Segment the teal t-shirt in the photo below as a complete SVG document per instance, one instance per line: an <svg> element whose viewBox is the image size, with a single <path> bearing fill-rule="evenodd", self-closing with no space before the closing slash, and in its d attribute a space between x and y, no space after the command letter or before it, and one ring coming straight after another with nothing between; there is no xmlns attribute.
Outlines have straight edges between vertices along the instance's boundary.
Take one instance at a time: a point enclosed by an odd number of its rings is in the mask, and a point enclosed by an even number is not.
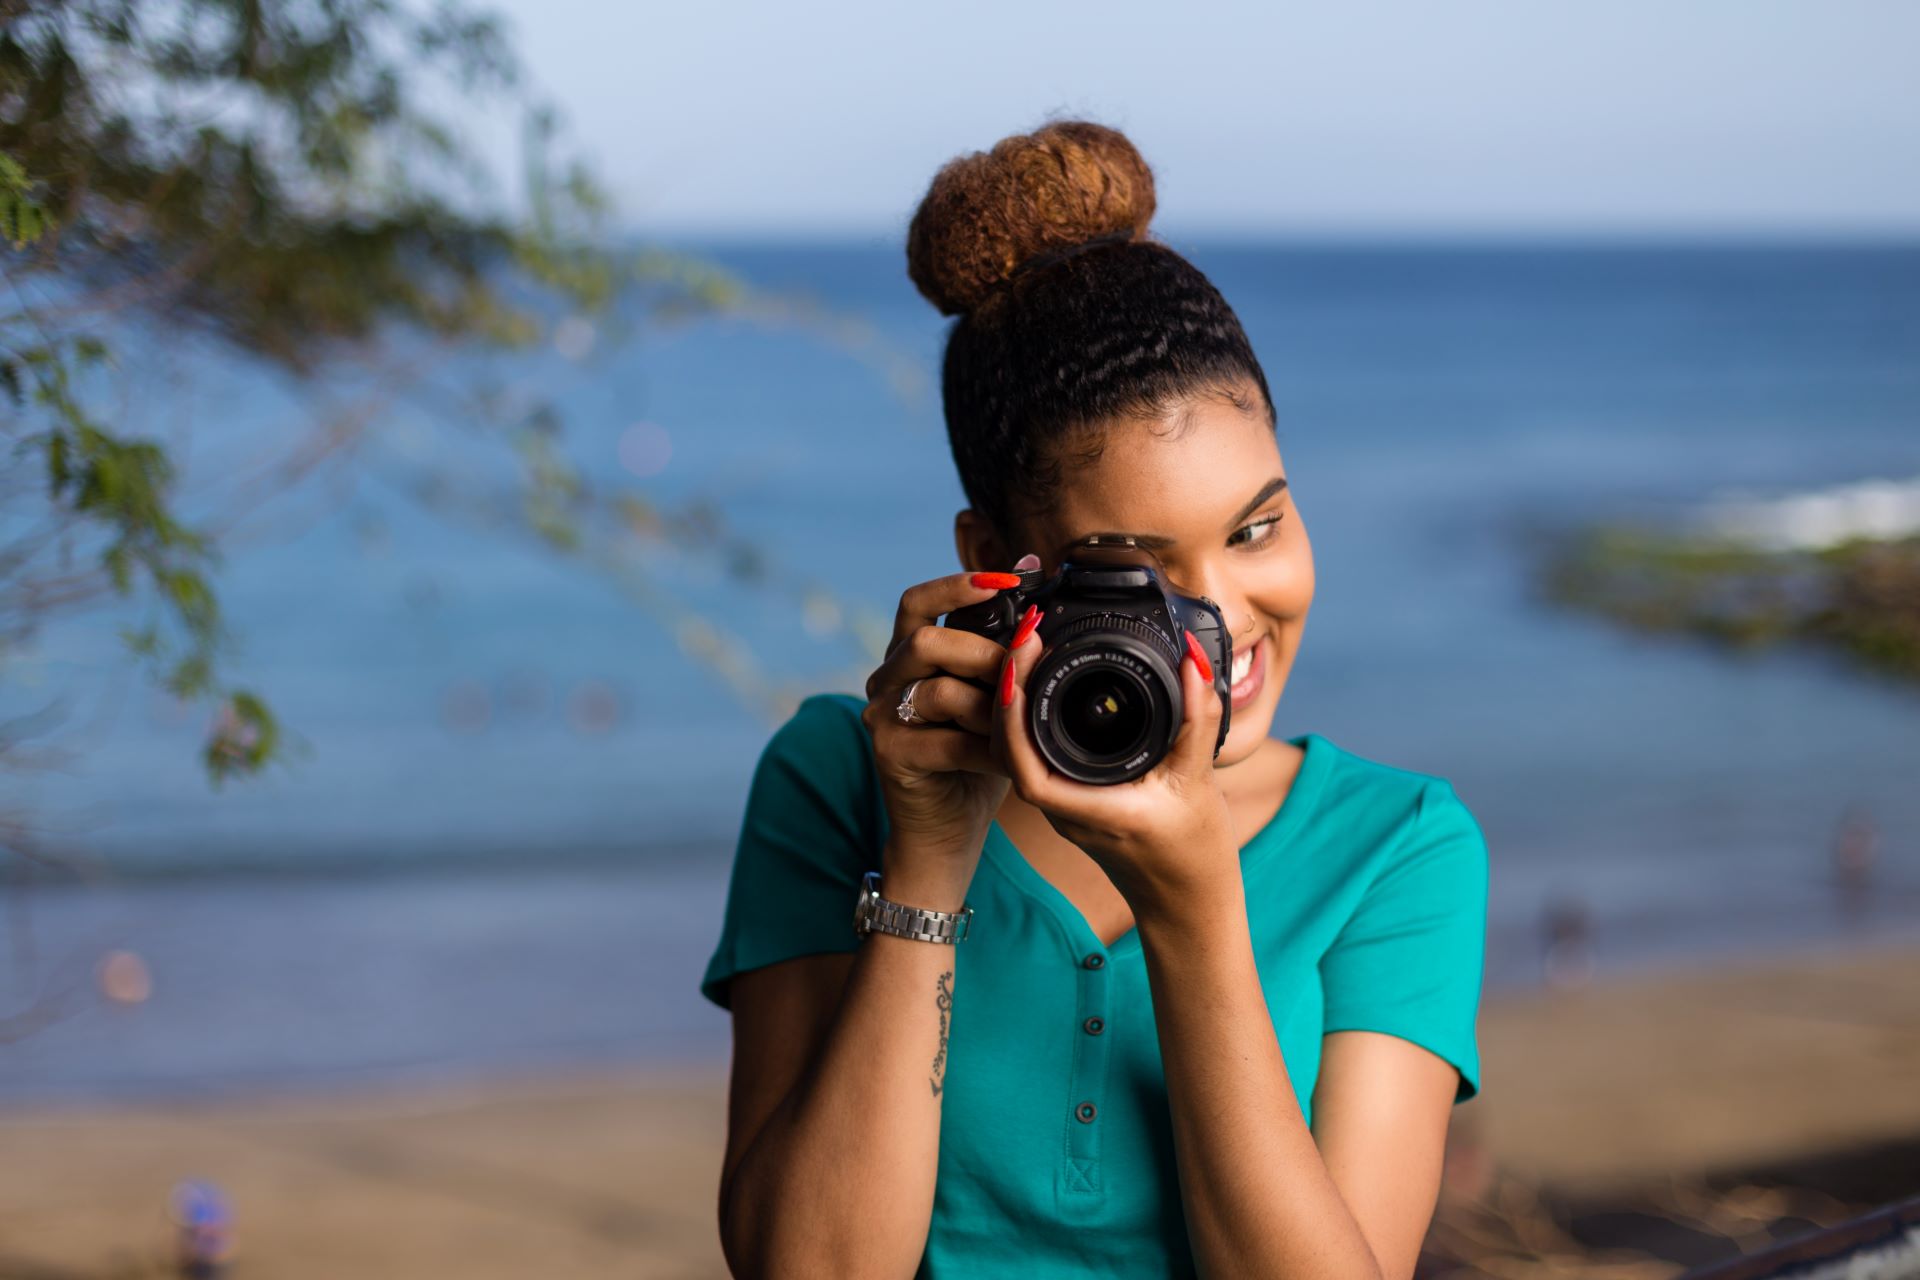
<svg viewBox="0 0 1920 1280"><path fill-rule="evenodd" d="M1142 948L1134 930L1105 947L1072 902L1041 877L996 823L989 830L966 901L975 910L967 939L957 945L934 1211L917 1280L1194 1275L1180 1198L1169 1105ZM1298 1103L1309 1123L1323 1035L1348 1028L1389 1033L1427 1048L1459 1070L1458 1101L1480 1087L1475 1022L1483 964L1488 865L1481 829L1447 780L1372 762L1311 733L1291 740L1305 757L1280 811L1241 848L1246 905L1262 988ZM750 787L720 934L699 990L725 1009L730 975L800 955L857 950L851 917L862 873L879 867L888 824L858 697L818 693L803 702L765 748Z"/></svg>

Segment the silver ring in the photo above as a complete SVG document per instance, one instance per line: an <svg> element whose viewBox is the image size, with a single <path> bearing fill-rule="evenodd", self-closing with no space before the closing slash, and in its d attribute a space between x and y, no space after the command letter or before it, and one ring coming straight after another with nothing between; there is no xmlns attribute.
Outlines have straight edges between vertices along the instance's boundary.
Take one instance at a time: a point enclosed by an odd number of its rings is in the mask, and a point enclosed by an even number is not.
<svg viewBox="0 0 1920 1280"><path fill-rule="evenodd" d="M918 711L912 701L914 693L921 680L917 678L905 688L901 699L896 708L896 715L899 720L908 724L923 724L928 722Z"/></svg>

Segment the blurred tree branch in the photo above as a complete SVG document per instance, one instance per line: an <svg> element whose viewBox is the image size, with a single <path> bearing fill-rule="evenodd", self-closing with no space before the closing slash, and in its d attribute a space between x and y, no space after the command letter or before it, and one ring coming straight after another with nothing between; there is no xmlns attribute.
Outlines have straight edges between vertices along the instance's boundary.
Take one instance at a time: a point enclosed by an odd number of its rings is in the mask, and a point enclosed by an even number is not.
<svg viewBox="0 0 1920 1280"><path fill-rule="evenodd" d="M556 115L526 90L498 21L450 2L406 6L368 0L0 0L0 428L9 442L0 466L0 672L50 620L120 598L146 606L143 622L119 633L136 662L172 697L212 708L201 760L212 782L253 774L286 754L290 737L261 692L225 681L220 662L230 641L214 585L222 550L243 541L241 521L320 468L349 459L398 400L439 401L438 415L502 445L520 473L518 495L465 494L443 473L419 478L416 493L444 512L496 507L491 519L610 574L747 702L774 718L799 695L769 683L721 624L672 599L625 555L638 541L722 557L732 578L756 589L792 591L818 634L839 633L873 657L885 628L817 583L791 586L700 500L672 512L639 493L594 492L562 453L553 406L494 394L475 372L474 352L537 353L589 318L599 333L618 334L635 314L658 322L723 312L764 324L807 327L875 362L896 390L916 389L920 372L863 324L790 299L761 297L715 266L684 254L621 249L606 233L609 205L586 167L558 159ZM173 450L138 431L141 399L100 407L130 358L198 351L280 372L317 406L312 427L281 456L222 475L217 515L201 522L183 514ZM512 212L455 127L492 108L520 114L525 136L519 210ZM56 718L57 704L0 723L0 755L11 770L59 767L71 753L25 749ZM20 813L5 812L5 844L33 861L57 855Z"/></svg>
<svg viewBox="0 0 1920 1280"><path fill-rule="evenodd" d="M166 342L195 334L300 375L376 350L389 329L513 348L539 339L543 297L577 308L603 308L617 288L618 262L596 236L603 201L583 168L550 173L551 113L532 106L531 214L518 219L487 210L483 177L446 125L422 108L423 83L444 82L471 98L509 94L518 76L495 21L443 3L423 15L377 0L260 3L256 0L13 0L0 6L0 209L7 305L0 312L0 385L12 465L38 468L44 483L37 494L8 474L10 526L29 530L0 549L0 634L15 646L51 613L80 607L107 592L151 596L167 618L122 634L176 697L219 702L203 761L213 780L256 771L275 755L280 727L256 692L220 686L215 662L225 634L208 571L218 562L215 539L176 514L174 461L159 443L131 436L91 411L88 392L112 357L108 337L140 326ZM92 534L93 562L74 566L74 546Z"/></svg>

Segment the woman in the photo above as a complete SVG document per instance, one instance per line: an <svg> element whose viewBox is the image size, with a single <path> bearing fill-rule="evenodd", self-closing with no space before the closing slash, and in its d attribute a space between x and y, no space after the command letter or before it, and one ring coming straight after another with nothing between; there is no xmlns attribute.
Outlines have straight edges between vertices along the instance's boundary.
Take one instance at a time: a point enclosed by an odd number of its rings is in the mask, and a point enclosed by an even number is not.
<svg viewBox="0 0 1920 1280"><path fill-rule="evenodd" d="M754 773L722 931L701 991L734 1015L734 1061L719 1213L724 1252L741 1277L1410 1277L1435 1202L1450 1107L1479 1088L1475 1027L1485 920L1486 850L1476 823L1445 780L1361 759L1318 735L1269 736L1315 589L1311 550L1279 452L1267 382L1233 311L1196 268L1146 235L1155 197L1150 171L1124 136L1089 122L1060 122L950 163L936 177L908 230L909 275L953 325L944 358L943 397L952 448L969 503L954 526L962 571L913 586L902 595L889 654L860 697L816 694L777 731ZM1218 603L1232 640L1230 733L1214 754L1222 710L1205 654L1190 640L1180 667L1185 717L1169 754L1136 782L1091 786L1049 771L1025 729L1026 681L1041 653L1029 620L1005 644L937 622L1011 584L1007 569L1056 570L1074 545L1099 536L1153 549L1174 589ZM958 939L850 930L849 913L873 869L885 901L969 917Z"/></svg>

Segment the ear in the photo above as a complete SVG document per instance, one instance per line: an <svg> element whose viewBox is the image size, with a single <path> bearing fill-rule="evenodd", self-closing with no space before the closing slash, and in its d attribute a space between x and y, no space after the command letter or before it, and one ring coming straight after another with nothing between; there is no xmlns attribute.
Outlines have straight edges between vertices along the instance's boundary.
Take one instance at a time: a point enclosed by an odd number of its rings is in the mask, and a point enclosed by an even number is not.
<svg viewBox="0 0 1920 1280"><path fill-rule="evenodd" d="M968 570L995 570L1004 571L1010 569L1018 553L1010 553L982 516L970 507L956 513L954 529L956 551L962 568Z"/></svg>

